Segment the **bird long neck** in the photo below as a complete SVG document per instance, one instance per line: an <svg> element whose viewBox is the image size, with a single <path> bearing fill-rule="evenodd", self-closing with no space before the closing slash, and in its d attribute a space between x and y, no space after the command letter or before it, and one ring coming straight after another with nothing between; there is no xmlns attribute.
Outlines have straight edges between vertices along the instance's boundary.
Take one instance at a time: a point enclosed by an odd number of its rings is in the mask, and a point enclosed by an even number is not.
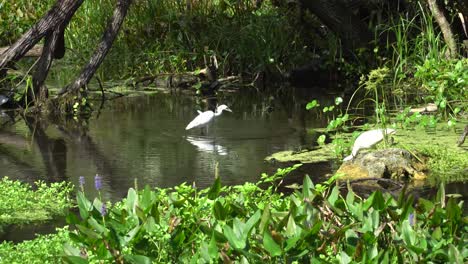
<svg viewBox="0 0 468 264"><path fill-rule="evenodd" d="M216 113L215 111L214 116L218 116L221 115L223 110L218 110L220 111L216 110Z"/></svg>

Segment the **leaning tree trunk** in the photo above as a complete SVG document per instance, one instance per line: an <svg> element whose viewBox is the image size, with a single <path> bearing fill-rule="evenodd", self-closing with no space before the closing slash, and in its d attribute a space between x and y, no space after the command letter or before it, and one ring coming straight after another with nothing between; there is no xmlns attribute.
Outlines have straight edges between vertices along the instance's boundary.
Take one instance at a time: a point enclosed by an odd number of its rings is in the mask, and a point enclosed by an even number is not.
<svg viewBox="0 0 468 264"><path fill-rule="evenodd" d="M47 87L43 85L46 79L51 65L54 58L59 58L63 57L65 49L64 40L64 27L67 25L61 25L49 34L45 38L45 43L42 54L36 66L36 69L33 75L32 79L33 89L28 89L26 93L23 96L21 103L22 105L26 105L33 100L36 103L42 101L48 97L48 92Z"/></svg>
<svg viewBox="0 0 468 264"><path fill-rule="evenodd" d="M79 76L73 83L62 89L59 93L59 95L63 95L68 93L77 92L81 88L85 86L90 80L104 59L111 47L116 37L125 17L129 7L131 3L131 0L119 0L115 9L111 20L106 30L102 39L91 58L89 62L82 70Z"/></svg>
<svg viewBox="0 0 468 264"><path fill-rule="evenodd" d="M456 42L449 24L443 13L440 9L436 2L436 0L427 0L430 9L435 19L441 30L444 40L448 47L449 55L450 58L456 58L458 55L457 47Z"/></svg>
<svg viewBox="0 0 468 264"><path fill-rule="evenodd" d="M84 0L58 0L51 10L29 30L24 34L16 42L0 55L0 73L5 71L8 66L21 58L43 38L46 38L44 49L33 77L33 89L27 92L22 99L23 103L35 101L38 95L42 94L46 95L48 91L40 89L45 89L43 84L53 59L63 57L64 50L63 31L66 26L76 11L82 4Z"/></svg>

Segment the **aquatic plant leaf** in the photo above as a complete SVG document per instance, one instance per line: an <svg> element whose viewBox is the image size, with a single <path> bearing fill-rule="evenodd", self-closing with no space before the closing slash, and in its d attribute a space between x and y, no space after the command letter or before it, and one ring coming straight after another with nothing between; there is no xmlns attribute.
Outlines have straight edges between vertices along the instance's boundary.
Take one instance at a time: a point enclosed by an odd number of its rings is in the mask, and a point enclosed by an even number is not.
<svg viewBox="0 0 468 264"><path fill-rule="evenodd" d="M452 223L457 224L458 224L461 219L462 214L461 209L456 202L457 201L453 198L449 198L448 203L447 201L446 211L447 219L449 219Z"/></svg>
<svg viewBox="0 0 468 264"><path fill-rule="evenodd" d="M86 219L89 217L89 213L92 209L92 203L85 197L84 193L80 192L78 192L77 195L77 201L80 215L82 219Z"/></svg>
<svg viewBox="0 0 468 264"><path fill-rule="evenodd" d="M297 226L292 215L291 214L288 218L288 222L286 226L286 233L284 233L288 236L292 236L295 235L298 230Z"/></svg>
<svg viewBox="0 0 468 264"><path fill-rule="evenodd" d="M402 224L402 233L403 239L407 245L411 246L414 245L416 238L415 233L410 224L408 220L404 220Z"/></svg>
<svg viewBox="0 0 468 264"><path fill-rule="evenodd" d="M302 190L303 198L307 198L311 200L313 199L312 195L313 195L312 189L313 191L314 186L309 176L307 175L304 177Z"/></svg>
<svg viewBox="0 0 468 264"><path fill-rule="evenodd" d="M340 264L346 264L350 263L352 259L350 258L346 252L342 251L341 250L339 258L340 262Z"/></svg>
<svg viewBox="0 0 468 264"><path fill-rule="evenodd" d="M225 220L227 215L227 212L225 208L218 199L213 205L213 212L216 219L221 220Z"/></svg>
<svg viewBox="0 0 468 264"><path fill-rule="evenodd" d="M259 232L261 233L266 231L266 228L270 220L271 215L270 210L270 205L271 204L267 203L263 211L261 219L259 226Z"/></svg>
<svg viewBox="0 0 468 264"><path fill-rule="evenodd" d="M237 237L233 230L230 226L227 225L223 227L223 232L229 243L234 249L241 249L245 248L246 244L240 237Z"/></svg>
<svg viewBox="0 0 468 264"><path fill-rule="evenodd" d="M289 251L289 250L294 248L297 243L301 238L301 234L299 233L297 233L297 234L293 236L286 240L286 246L284 250L285 251Z"/></svg>
<svg viewBox="0 0 468 264"><path fill-rule="evenodd" d="M339 190L338 186L335 186L332 190L332 191L328 198L328 202L334 207L339 195Z"/></svg>
<svg viewBox="0 0 468 264"><path fill-rule="evenodd" d="M135 190L136 189L130 188L128 191L126 203L126 207L129 213L135 213L135 211L134 211L138 201L138 196Z"/></svg>
<svg viewBox="0 0 468 264"><path fill-rule="evenodd" d="M151 264L152 262L150 258L142 255L124 255L124 259L126 260L126 263L143 264Z"/></svg>
<svg viewBox="0 0 468 264"><path fill-rule="evenodd" d="M420 204L420 208L421 208L425 211L423 212L428 212L434 208L434 203L430 201L423 198L419 198L418 201L419 206Z"/></svg>
<svg viewBox="0 0 468 264"><path fill-rule="evenodd" d="M213 233L211 237L210 242L208 246L208 252L211 258L217 258L218 256L218 246L217 248L215 233Z"/></svg>
<svg viewBox="0 0 468 264"><path fill-rule="evenodd" d="M122 242L123 242L122 246L126 246L128 243L132 241L137 234L141 228L140 224L139 226L137 226L128 232L124 237Z"/></svg>
<svg viewBox="0 0 468 264"><path fill-rule="evenodd" d="M153 193L148 185L146 185L141 195L140 205L141 209L145 212L145 214L149 212L152 208L152 207L155 202L155 198L154 191Z"/></svg>
<svg viewBox="0 0 468 264"><path fill-rule="evenodd" d="M83 234L89 238L94 240L95 239L101 239L102 237L101 235L90 229L82 225L76 225L77 229Z"/></svg>
<svg viewBox="0 0 468 264"><path fill-rule="evenodd" d="M98 221L95 220L97 219L91 218L87 221L91 227L93 227L96 232L103 234L107 231L106 230L105 226L101 225Z"/></svg>
<svg viewBox="0 0 468 264"><path fill-rule="evenodd" d="M281 247L277 244L269 233L268 231L266 232L264 232L263 240L263 244L265 248L270 254L272 256L280 256L282 253Z"/></svg>
<svg viewBox="0 0 468 264"><path fill-rule="evenodd" d="M212 185L209 190L207 195L209 199L213 200L217 198L218 198L219 194L221 190L221 186L220 177L217 177Z"/></svg>
<svg viewBox="0 0 468 264"><path fill-rule="evenodd" d="M147 233L152 233L157 231L157 226L155 221L153 217L151 216L149 216L144 224L144 229L145 229Z"/></svg>
<svg viewBox="0 0 468 264"><path fill-rule="evenodd" d="M346 245L346 251L350 256L354 255L357 247L358 246L359 238L357 234L354 230L350 229L349 229L345 231Z"/></svg>
<svg viewBox="0 0 468 264"><path fill-rule="evenodd" d="M457 248L452 244L449 247L448 258L449 256L449 263L453 263L460 264L464 263L463 260L463 258Z"/></svg>
<svg viewBox="0 0 468 264"><path fill-rule="evenodd" d="M441 207L444 208L445 206L445 196L446 198L445 191L445 186L443 182L439 185L439 188L436 196L436 200L439 202L440 202Z"/></svg>
<svg viewBox="0 0 468 264"><path fill-rule="evenodd" d="M90 263L87 260L81 257L77 256L64 256L63 259L66 263L79 264L85 264Z"/></svg>
<svg viewBox="0 0 468 264"><path fill-rule="evenodd" d="M441 229L439 226L435 228L434 229L432 232L431 236L434 240L438 241L442 239L442 234L443 234Z"/></svg>
<svg viewBox="0 0 468 264"><path fill-rule="evenodd" d="M243 236L244 236L246 240L255 225L258 223L261 217L261 211L259 210L257 210L253 216L247 221L243 229Z"/></svg>

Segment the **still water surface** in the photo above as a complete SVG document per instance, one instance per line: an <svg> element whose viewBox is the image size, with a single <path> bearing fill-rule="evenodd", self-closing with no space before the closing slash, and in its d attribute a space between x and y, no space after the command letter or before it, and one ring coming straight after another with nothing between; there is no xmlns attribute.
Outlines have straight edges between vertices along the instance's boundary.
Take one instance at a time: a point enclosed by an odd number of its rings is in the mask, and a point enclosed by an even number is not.
<svg viewBox="0 0 468 264"><path fill-rule="evenodd" d="M58 126L58 122L16 119L13 125L8 124L0 127L0 175L29 182L41 179L48 182L67 180L78 186L78 176L84 176L86 180L85 188L88 195L96 195L94 188L94 176L98 174L103 177L103 188L102 193L105 199L115 200L125 196L128 188L134 186L136 178L139 187L146 185L162 187L169 187L185 182L202 187L209 186L213 180L216 163L219 163L219 173L223 184L228 185L258 180L262 172L271 172L276 168L264 162L265 157L277 151L300 148L313 143L315 139L306 132L306 128L323 126L325 121L319 121L309 112L305 112L305 103L317 97L313 95L303 96L287 104L283 97L257 97L249 92L233 95L226 95L217 100L219 104L227 104L234 113L224 112L205 132L198 129L185 131L185 127L197 114L196 110L207 110L207 103L194 101L193 97L175 96L167 94L120 98L107 103L97 117L93 117L87 124L81 125L72 120Z"/></svg>

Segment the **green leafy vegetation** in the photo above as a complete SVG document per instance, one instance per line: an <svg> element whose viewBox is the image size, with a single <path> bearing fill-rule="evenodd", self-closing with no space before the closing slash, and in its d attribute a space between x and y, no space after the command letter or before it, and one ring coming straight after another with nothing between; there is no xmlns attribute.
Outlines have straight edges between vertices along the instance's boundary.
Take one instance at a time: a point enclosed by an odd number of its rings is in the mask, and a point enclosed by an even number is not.
<svg viewBox="0 0 468 264"><path fill-rule="evenodd" d="M4 242L0 243L0 263L12 263L16 264L25 263L45 263L49 264L60 263L60 259L63 252L63 246L69 239L69 232L67 227L62 228L58 228L56 234L41 235L32 240L14 244L11 242Z"/></svg>
<svg viewBox="0 0 468 264"><path fill-rule="evenodd" d="M23 224L41 221L49 220L57 216L62 216L66 214L67 210L71 205L70 194L72 190L72 184L64 182L47 184L39 181L35 183L34 189L28 184L10 180L6 177L0 181L0 230L6 226L12 224Z"/></svg>
<svg viewBox="0 0 468 264"><path fill-rule="evenodd" d="M412 196L396 198L376 191L364 200L351 191L341 192L334 184L336 176L324 183L314 185L309 178L305 177L302 188L289 195L277 193L282 178L295 168L286 168L271 176L263 175L261 182L228 187L222 186L218 177L209 189L199 190L185 184L169 189L151 189L147 187L140 191L130 188L126 199L114 205L107 203L105 207L100 199L88 200L81 191L77 196L81 220L70 214L69 219L76 227L76 232L70 233L71 238L77 246L66 245L67 263L82 263L102 261L119 263L182 262L197 262L203 263L227 261L281 263L330 262L402 262L406 263L427 262L445 262L462 263L468 256L465 246L467 239L467 218L462 216L462 204L453 197L446 197L442 186L435 200L419 199L415 204Z"/></svg>

